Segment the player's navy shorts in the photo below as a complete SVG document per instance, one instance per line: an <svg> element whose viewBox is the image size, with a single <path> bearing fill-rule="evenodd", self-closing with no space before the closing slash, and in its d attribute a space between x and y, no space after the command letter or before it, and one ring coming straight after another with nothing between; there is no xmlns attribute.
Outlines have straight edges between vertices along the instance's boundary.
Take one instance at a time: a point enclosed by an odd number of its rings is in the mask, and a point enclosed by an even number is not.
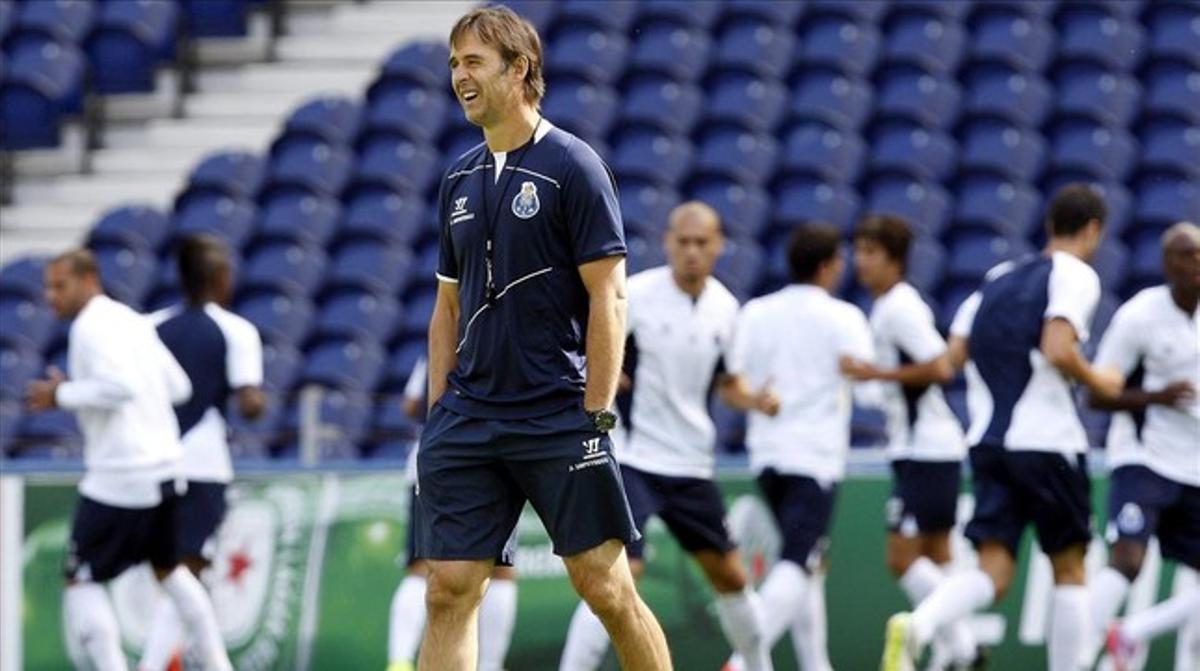
<svg viewBox="0 0 1200 671"><path fill-rule="evenodd" d="M506 559L504 552L526 500L530 502L548 531L556 554L567 557L593 548L612 538L626 544L639 539L608 435L596 431L581 405L544 417L519 420L490 420L465 417L436 404L429 415L418 454L416 557L428 559Z"/></svg>
<svg viewBox="0 0 1200 671"><path fill-rule="evenodd" d="M703 550L713 550L724 553L736 548L726 527L726 511L723 498L716 484L711 479L659 475L622 465L621 473L637 529L643 533L649 517L656 515L663 521L685 551L693 553ZM644 538L627 545L628 555L633 558L644 557Z"/></svg>
<svg viewBox="0 0 1200 671"><path fill-rule="evenodd" d="M886 505L886 518L889 531L909 538L918 534L944 532L952 529L955 523L957 504L961 480L961 463L954 461L926 461L903 459L892 461L893 483L891 495Z"/></svg>
<svg viewBox="0 0 1200 671"><path fill-rule="evenodd" d="M1165 477L1142 465L1129 465L1116 468L1110 476L1108 540L1125 539L1146 543L1152 535L1158 537L1162 555L1195 569L1200 569L1200 487L1183 484Z"/></svg>
<svg viewBox="0 0 1200 671"><path fill-rule="evenodd" d="M113 579L132 566L147 561L156 569L170 569L178 563L176 520L177 497L173 480L161 484L162 501L158 506L150 508L127 508L108 505L81 495L76 508L63 571L68 580L103 582Z"/></svg>
<svg viewBox="0 0 1200 671"><path fill-rule="evenodd" d="M189 481L186 493L177 499L177 530L178 536L177 547L180 557L200 557L210 562L213 558L214 547L209 542L215 535L227 512L226 484L217 482Z"/></svg>
<svg viewBox="0 0 1200 671"><path fill-rule="evenodd" d="M405 567L411 567L413 563L420 559L417 555L416 545L417 529L419 523L417 519L417 507L415 487L409 487L409 503L410 519L406 529L406 547L404 555L400 559ZM495 559L496 564L502 566L512 566L518 545L518 530L515 526L504 547Z"/></svg>
<svg viewBox="0 0 1200 671"><path fill-rule="evenodd" d="M828 547L828 536L836 498L837 486L835 482L824 486L812 477L779 473L773 469L765 469L757 478L761 490L776 519L783 541L781 557L811 570L818 567Z"/></svg>
<svg viewBox="0 0 1200 671"><path fill-rule="evenodd" d="M1000 541L1016 556L1021 536L1027 524L1034 524L1040 546L1048 555L1091 540L1090 487L1085 455L1080 454L1070 458L1058 453L1034 451L1016 451L990 445L979 445L970 450L975 502L974 515L964 533L976 546L987 541Z"/></svg>

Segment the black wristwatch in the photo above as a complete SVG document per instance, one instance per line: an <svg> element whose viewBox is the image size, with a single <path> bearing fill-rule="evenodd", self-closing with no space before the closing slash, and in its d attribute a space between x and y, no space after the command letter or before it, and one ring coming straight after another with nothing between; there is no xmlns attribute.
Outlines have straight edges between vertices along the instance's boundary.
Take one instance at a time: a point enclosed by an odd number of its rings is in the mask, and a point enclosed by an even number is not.
<svg viewBox="0 0 1200 671"><path fill-rule="evenodd" d="M616 426L617 420L616 414L607 409L592 411L585 411L585 413L592 422L596 430L603 433L611 431Z"/></svg>

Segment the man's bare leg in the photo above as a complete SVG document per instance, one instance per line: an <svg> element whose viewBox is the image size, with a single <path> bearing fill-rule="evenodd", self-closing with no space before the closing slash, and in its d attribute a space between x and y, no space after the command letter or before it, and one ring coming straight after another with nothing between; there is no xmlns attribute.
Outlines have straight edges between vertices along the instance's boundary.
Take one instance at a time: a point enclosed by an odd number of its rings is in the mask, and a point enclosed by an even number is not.
<svg viewBox="0 0 1200 671"><path fill-rule="evenodd" d="M426 595L427 622L418 663L418 671L470 671L476 667L478 638L477 613L493 567L493 560L428 560L429 572Z"/></svg>

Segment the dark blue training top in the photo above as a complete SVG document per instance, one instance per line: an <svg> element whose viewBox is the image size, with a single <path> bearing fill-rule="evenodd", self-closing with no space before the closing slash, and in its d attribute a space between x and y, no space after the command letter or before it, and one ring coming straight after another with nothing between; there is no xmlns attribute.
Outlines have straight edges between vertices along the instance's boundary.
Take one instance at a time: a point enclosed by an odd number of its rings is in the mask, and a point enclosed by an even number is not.
<svg viewBox="0 0 1200 671"><path fill-rule="evenodd" d="M461 311L457 335L457 365L449 376L449 388L439 403L457 413L477 418L520 419L544 416L581 402L585 380L585 347L589 300L577 266L604 257L625 255L626 249L614 177L598 155L582 140L543 121L538 140L507 153L499 180L495 179L495 158L482 143L455 161L442 182L439 195L440 251L438 279L457 282ZM487 241L491 237L494 301L488 302Z"/></svg>
<svg viewBox="0 0 1200 671"><path fill-rule="evenodd" d="M208 314L203 306L185 306L157 326L160 338L175 357L191 381L192 394L189 400L175 408L181 435L185 434L201 420L209 408L215 408L223 413L231 391L228 381L225 364L227 358L228 344L225 334L214 319Z"/></svg>

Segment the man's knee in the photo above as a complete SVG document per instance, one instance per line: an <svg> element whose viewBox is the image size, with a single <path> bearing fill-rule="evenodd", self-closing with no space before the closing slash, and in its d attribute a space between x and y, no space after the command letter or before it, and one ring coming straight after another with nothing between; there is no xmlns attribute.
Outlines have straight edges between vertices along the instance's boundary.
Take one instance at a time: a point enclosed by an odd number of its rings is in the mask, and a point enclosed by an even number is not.
<svg viewBox="0 0 1200 671"><path fill-rule="evenodd" d="M602 619L612 616L617 618L636 601L636 592L622 547L618 541L613 540L585 552L569 557L566 561L573 587L596 615Z"/></svg>
<svg viewBox="0 0 1200 671"><path fill-rule="evenodd" d="M885 562L888 569L895 578L901 578L920 555L920 548L918 539L903 537L897 534L889 534L885 556Z"/></svg>
<svg viewBox="0 0 1200 671"><path fill-rule="evenodd" d="M984 541L977 546L978 562L979 568L992 580L994 591L994 601L999 601L1003 598L1011 584L1016 570L1015 557L1003 543L996 541Z"/></svg>
<svg viewBox="0 0 1200 671"><path fill-rule="evenodd" d="M1145 545L1133 540L1122 539L1114 543L1110 550L1110 566L1132 582L1137 578L1143 563L1146 549Z"/></svg>
<svg viewBox="0 0 1200 671"><path fill-rule="evenodd" d="M429 570L426 593L426 606L432 612L474 608L482 598L491 569L490 563L482 561L432 561L427 564Z"/></svg>
<svg viewBox="0 0 1200 671"><path fill-rule="evenodd" d="M1086 544L1080 543L1068 547L1050 556L1053 571L1054 581L1056 585L1085 585L1085 564Z"/></svg>

